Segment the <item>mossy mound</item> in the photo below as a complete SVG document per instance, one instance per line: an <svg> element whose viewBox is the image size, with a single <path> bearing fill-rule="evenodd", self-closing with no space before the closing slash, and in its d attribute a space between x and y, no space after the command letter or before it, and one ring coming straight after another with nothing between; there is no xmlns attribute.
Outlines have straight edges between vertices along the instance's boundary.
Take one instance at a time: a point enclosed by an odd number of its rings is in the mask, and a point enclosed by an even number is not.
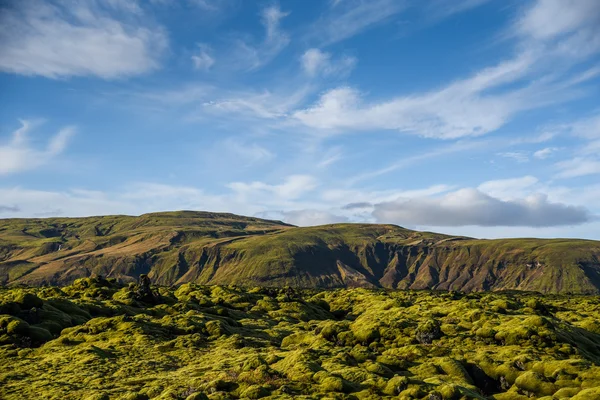
<svg viewBox="0 0 600 400"><path fill-rule="evenodd" d="M445 400L485 399L504 400L537 398L547 400L600 398L600 335L595 328L600 318L600 298L593 296L547 296L523 293L460 294L448 292L351 289L294 291L263 288L246 289L233 286L203 286L188 284L175 288L136 284L121 285L102 278L85 278L63 288L0 288L0 399L46 398L51 399L158 399L162 400L292 398L378 399L383 398Z"/></svg>

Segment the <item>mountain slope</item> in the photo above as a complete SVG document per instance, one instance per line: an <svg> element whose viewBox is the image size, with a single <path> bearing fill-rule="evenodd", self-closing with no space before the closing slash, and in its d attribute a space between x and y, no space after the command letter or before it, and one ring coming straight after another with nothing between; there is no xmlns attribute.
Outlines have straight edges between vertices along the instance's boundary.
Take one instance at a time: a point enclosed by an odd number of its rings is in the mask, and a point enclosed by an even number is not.
<svg viewBox="0 0 600 400"><path fill-rule="evenodd" d="M569 292L578 293L600 293L600 241L562 239L519 239L481 240L408 230L394 225L354 224L339 224L305 228L293 227L281 222L224 214L185 211L181 212L145 214L139 217L119 216L76 218L0 220L0 282L4 284L66 284L80 277L98 274L126 281L136 280L141 273L147 273L155 282L168 285L189 282L216 284L313 287L373 287L477 291L486 290L532 290L547 293Z"/></svg>

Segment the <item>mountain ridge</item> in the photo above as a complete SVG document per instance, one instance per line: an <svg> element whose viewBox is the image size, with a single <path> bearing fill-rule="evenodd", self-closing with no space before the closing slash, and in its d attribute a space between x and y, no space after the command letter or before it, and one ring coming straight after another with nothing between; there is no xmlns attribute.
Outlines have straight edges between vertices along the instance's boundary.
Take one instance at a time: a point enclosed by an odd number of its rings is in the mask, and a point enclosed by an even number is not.
<svg viewBox="0 0 600 400"><path fill-rule="evenodd" d="M600 241L579 239L482 239L414 231L392 224L334 224L311 227L297 227L278 221L220 213L192 211L146 213L140 216L106 216L75 218L0 219L0 283L6 285L45 285L68 284L79 278L94 275L112 277L125 282L137 280L140 274L148 274L156 284L177 285L184 283L311 287L367 287L397 289L425 289L470 291L521 290L549 293L600 293Z"/></svg>

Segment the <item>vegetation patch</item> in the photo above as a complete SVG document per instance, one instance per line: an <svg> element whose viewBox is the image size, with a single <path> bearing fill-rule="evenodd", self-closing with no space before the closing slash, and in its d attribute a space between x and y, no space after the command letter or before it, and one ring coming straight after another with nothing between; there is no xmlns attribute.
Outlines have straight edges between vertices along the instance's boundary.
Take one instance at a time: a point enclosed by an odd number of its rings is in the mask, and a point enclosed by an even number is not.
<svg viewBox="0 0 600 400"><path fill-rule="evenodd" d="M370 399L385 398L443 400L478 399L600 399L600 332L600 298L596 296L548 295L521 292L501 293L472 293L370 289L300 290L197 285L189 283L177 287L155 286L143 275L137 283L125 284L99 277L78 279L67 287L0 287L0 398L5 399L207 399L317 398Z"/></svg>

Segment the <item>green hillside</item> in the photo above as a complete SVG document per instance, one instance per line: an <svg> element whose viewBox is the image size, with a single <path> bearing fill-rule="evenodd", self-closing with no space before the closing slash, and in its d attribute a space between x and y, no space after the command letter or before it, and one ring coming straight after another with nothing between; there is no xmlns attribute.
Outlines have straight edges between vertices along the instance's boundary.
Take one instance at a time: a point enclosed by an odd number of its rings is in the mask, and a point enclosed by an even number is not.
<svg viewBox="0 0 600 400"><path fill-rule="evenodd" d="M114 216L82 218L16 219L0 220L0 283L7 285L31 285L68 284L79 278L97 275L114 278L122 282L136 281L140 274L148 274L154 283L169 285L191 282L202 284L226 284L316 288L355 287L476 291L499 290L526 290L547 293L600 293L600 241L567 239L518 239L482 240L409 230L393 225L357 224L338 224L304 228L290 226L281 222L224 214L184 211L180 212L147 214L138 217Z"/></svg>

